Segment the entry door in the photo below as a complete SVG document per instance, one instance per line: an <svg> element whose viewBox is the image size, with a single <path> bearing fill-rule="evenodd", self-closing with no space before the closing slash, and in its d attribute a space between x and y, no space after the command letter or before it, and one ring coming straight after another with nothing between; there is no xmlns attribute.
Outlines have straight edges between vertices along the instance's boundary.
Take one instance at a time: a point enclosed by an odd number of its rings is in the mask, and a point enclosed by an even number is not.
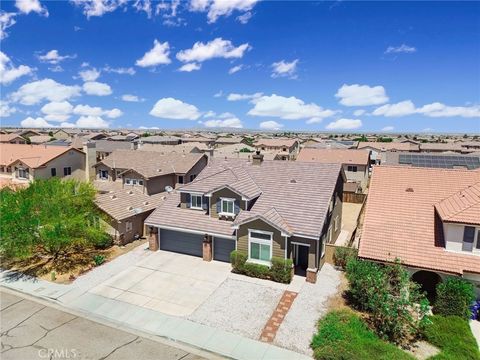
<svg viewBox="0 0 480 360"><path fill-rule="evenodd" d="M305 270L308 268L308 260L309 248L310 247L297 244L295 244L295 266Z"/></svg>

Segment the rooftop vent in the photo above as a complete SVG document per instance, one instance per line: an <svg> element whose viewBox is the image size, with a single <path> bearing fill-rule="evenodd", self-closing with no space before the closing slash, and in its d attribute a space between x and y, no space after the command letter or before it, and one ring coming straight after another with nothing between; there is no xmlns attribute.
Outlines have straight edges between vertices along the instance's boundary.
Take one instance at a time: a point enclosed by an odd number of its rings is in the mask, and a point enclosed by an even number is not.
<svg viewBox="0 0 480 360"><path fill-rule="evenodd" d="M129 193L127 194L133 195L134 192L131 190L127 192Z"/></svg>
<svg viewBox="0 0 480 360"><path fill-rule="evenodd" d="M292 179L291 178L290 183L296 183L298 182L294 179Z"/></svg>
<svg viewBox="0 0 480 360"><path fill-rule="evenodd" d="M110 195L111 199L115 199L118 197L115 195L111 195L111 197Z"/></svg>
<svg viewBox="0 0 480 360"><path fill-rule="evenodd" d="M127 207L128 212L129 211L132 211L134 209L132 208L134 207L131 206Z"/></svg>
<svg viewBox="0 0 480 360"><path fill-rule="evenodd" d="M414 191L414 189L410 187L405 190L407 192L413 193Z"/></svg>
<svg viewBox="0 0 480 360"><path fill-rule="evenodd" d="M146 201L142 203L145 205L148 205L149 203L150 202Z"/></svg>
<svg viewBox="0 0 480 360"><path fill-rule="evenodd" d="M159 168L158 170L157 168L157 172L161 172L163 170Z"/></svg>

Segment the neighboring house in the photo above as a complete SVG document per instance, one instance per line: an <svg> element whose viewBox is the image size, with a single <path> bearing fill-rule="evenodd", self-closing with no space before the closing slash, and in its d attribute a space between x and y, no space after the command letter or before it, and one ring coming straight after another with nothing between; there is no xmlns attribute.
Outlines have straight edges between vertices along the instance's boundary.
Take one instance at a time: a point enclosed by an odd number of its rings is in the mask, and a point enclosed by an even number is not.
<svg viewBox="0 0 480 360"><path fill-rule="evenodd" d="M463 148L460 143L422 143L418 146L420 146L420 150L423 154L424 152L431 153L437 153L452 152L456 153L469 152L468 149Z"/></svg>
<svg viewBox="0 0 480 360"><path fill-rule="evenodd" d="M202 136L193 136L191 137L182 137L181 140L182 143L187 143L196 142L203 143L209 146L213 146L215 142L215 138L208 137Z"/></svg>
<svg viewBox="0 0 480 360"><path fill-rule="evenodd" d="M135 140L139 138L139 135L138 135L134 133L128 133L130 134L122 135L114 135L107 138L107 140L114 141L119 141L130 142Z"/></svg>
<svg viewBox="0 0 480 360"><path fill-rule="evenodd" d="M207 154L212 151L208 146L202 143L192 143L173 145L154 144L142 143L138 143L138 147L137 150L142 151L154 151L159 152L163 154L176 153L184 153L182 154L195 153L199 154L201 153L205 153Z"/></svg>
<svg viewBox="0 0 480 360"><path fill-rule="evenodd" d="M254 143L256 150L264 152L276 153L275 160L295 160L299 150L299 144L298 140L294 139L286 139L277 138L273 139L260 139Z"/></svg>
<svg viewBox="0 0 480 360"><path fill-rule="evenodd" d="M416 167L444 168L449 169L465 169L472 170L480 168L480 155L468 154L469 155L451 154L437 154L433 153L429 154L422 154L402 152L386 152L384 158L382 165L394 165Z"/></svg>
<svg viewBox="0 0 480 360"><path fill-rule="evenodd" d="M109 155L116 150L127 150L135 148L135 144L128 142L116 141L112 141L101 139L103 140L98 140L94 141L96 150L96 156L97 162L105 158ZM81 144L78 145L81 146Z"/></svg>
<svg viewBox="0 0 480 360"><path fill-rule="evenodd" d="M21 131L17 132L17 135L19 135L25 138L29 138L29 137L42 135L41 133L30 129L22 129Z"/></svg>
<svg viewBox="0 0 480 360"><path fill-rule="evenodd" d="M10 179L13 181L26 183L35 179L47 179L52 177L69 178L74 178L80 180L85 180L85 170L86 162L85 153L76 149L65 147L46 146L42 145L12 144L6 144L2 143L0 146L0 173L1 177Z"/></svg>
<svg viewBox="0 0 480 360"><path fill-rule="evenodd" d="M317 271L323 266L326 243L334 243L341 229L342 192L344 179L341 165L294 162L264 161L261 154L254 154L253 161L239 160L211 159L208 165L194 181L167 195L166 200L146 219L145 224L149 226L149 238L150 248L178 252L201 257L207 260L229 261L231 252L236 249L246 253L250 262L270 265L272 257L289 258L294 261L296 273L307 277L307 281L316 282Z"/></svg>
<svg viewBox="0 0 480 360"><path fill-rule="evenodd" d="M150 144L174 145L177 145L181 143L181 138L173 136L163 136L155 135L153 136L143 137L139 139L138 140L139 143Z"/></svg>
<svg viewBox="0 0 480 360"><path fill-rule="evenodd" d="M94 132L84 135L81 137L83 141L94 140L99 140L104 139L108 136L106 134L97 132Z"/></svg>
<svg viewBox="0 0 480 360"><path fill-rule="evenodd" d="M19 135L14 133L11 133L7 134L0 134L0 143L20 144L26 144L26 139Z"/></svg>
<svg viewBox="0 0 480 360"><path fill-rule="evenodd" d="M215 146L217 147L221 147L227 145L239 144L244 143L244 139L241 137L220 137L215 140Z"/></svg>
<svg viewBox="0 0 480 360"><path fill-rule="evenodd" d="M240 159L244 159L251 160L253 154L255 154L256 150L254 147L242 143L236 144L226 145L216 148L213 152L213 157L217 158ZM262 152L265 160L274 160L276 154L274 153Z"/></svg>
<svg viewBox="0 0 480 360"><path fill-rule="evenodd" d="M116 150L106 158L95 165L96 175L95 185L99 192L97 199L97 204L108 216L109 233L113 236L116 243L124 244L133 240L138 237L143 235L143 223L146 217L162 202L162 198L170 188L193 181L207 164L207 156L202 154L178 154L172 153L164 155L154 152L131 150ZM88 151L94 152L96 148L92 147Z"/></svg>
<svg viewBox="0 0 480 360"><path fill-rule="evenodd" d="M415 144L412 144L408 142L404 143L398 142L389 142L391 143L383 142L358 142L357 149L367 150L371 152L370 159L371 165L378 165L382 163L382 159L385 155L385 152L390 151L419 152L419 145Z"/></svg>
<svg viewBox="0 0 480 360"><path fill-rule="evenodd" d="M479 151L480 149L480 141L462 141L457 143L463 147L463 148L468 150Z"/></svg>
<svg viewBox="0 0 480 360"><path fill-rule="evenodd" d="M370 153L366 151L362 150L318 149L303 148L297 157L297 161L301 161L323 163L337 163L342 164L345 175L348 182L358 183L362 190L366 189L369 175Z"/></svg>
<svg viewBox="0 0 480 360"><path fill-rule="evenodd" d="M52 140L52 137L48 135L36 135L29 137L29 139L31 144L44 144Z"/></svg>
<svg viewBox="0 0 480 360"><path fill-rule="evenodd" d="M373 170L370 183L363 228L359 244L359 257L381 262L393 262L398 258L413 275L413 279L420 283L430 295L434 294L436 285L446 276L460 276L474 283L480 296L480 171L384 166L375 166Z"/></svg>
<svg viewBox="0 0 480 360"><path fill-rule="evenodd" d="M72 137L71 133L69 131L68 133L66 129L59 129L53 133L53 137L54 137L57 139L68 139Z"/></svg>

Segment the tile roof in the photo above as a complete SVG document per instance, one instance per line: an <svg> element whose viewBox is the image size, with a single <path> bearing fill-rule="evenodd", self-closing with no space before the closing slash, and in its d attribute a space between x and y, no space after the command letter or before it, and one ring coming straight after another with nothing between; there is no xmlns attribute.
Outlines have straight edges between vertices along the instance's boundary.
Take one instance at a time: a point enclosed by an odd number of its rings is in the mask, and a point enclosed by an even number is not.
<svg viewBox="0 0 480 360"><path fill-rule="evenodd" d="M358 149L371 148L380 151L396 150L397 151L419 151L419 146L415 144L408 143L392 142L389 143L385 142L359 142L357 147Z"/></svg>
<svg viewBox="0 0 480 360"><path fill-rule="evenodd" d="M387 166L374 166L370 184L366 208L364 224L359 245L359 256L379 261L394 261L397 257L406 265L457 274L461 274L465 271L469 272L480 273L480 260L478 256L451 252L447 252L443 245L443 238L438 230L440 225L435 219L435 205L470 186L477 184L480 180L480 172L476 171L424 168L418 168Z"/></svg>
<svg viewBox="0 0 480 360"><path fill-rule="evenodd" d="M34 144L42 144L48 142L53 138L48 135L34 135L36 136L32 136L29 138L31 143Z"/></svg>
<svg viewBox="0 0 480 360"><path fill-rule="evenodd" d="M239 137L220 137L215 140L215 143L220 144L237 144L242 142L243 138Z"/></svg>
<svg viewBox="0 0 480 360"><path fill-rule="evenodd" d="M179 143L181 139L180 137L172 136L165 136L155 135L153 136L143 137L138 141L140 141L144 143L158 143L158 144L166 142L169 143L174 142Z"/></svg>
<svg viewBox="0 0 480 360"><path fill-rule="evenodd" d="M264 160L261 165L254 165L249 161L233 159L226 160L218 159L211 159L209 163L194 181L180 188L179 191L184 191L206 193L226 187L233 189L249 198L258 196L250 211L243 211L238 215L239 221L250 215L264 217L290 233L302 236L319 238L328 209L329 202L334 191L341 168L341 164L326 164L285 161L272 161ZM190 218L191 214L198 214L186 208L182 213L177 213L178 202L169 206L165 204L154 212L155 216L151 221L159 225L174 224L176 219L171 217L184 216L183 220L195 228L195 222L197 218ZM225 222L216 218L212 221ZM201 216L208 218L202 211ZM229 226L233 224L226 222Z"/></svg>
<svg viewBox="0 0 480 360"><path fill-rule="evenodd" d="M30 145L28 144L18 144L0 143L0 165L9 165L18 160L19 160L31 168L38 168L64 153L72 150L77 151L69 147L61 146Z"/></svg>
<svg viewBox="0 0 480 360"><path fill-rule="evenodd" d="M196 150L200 151L204 151L209 149L207 145L203 143L191 143L174 145L154 144L150 144L144 143L138 146L138 151L154 151L166 154L171 153L188 153L195 152Z"/></svg>
<svg viewBox="0 0 480 360"><path fill-rule="evenodd" d="M321 149L303 148L297 157L297 161L310 161L322 163L333 163L350 164L367 165L369 162L369 152L362 150L357 150L349 149L345 150L337 149Z"/></svg>
<svg viewBox="0 0 480 360"><path fill-rule="evenodd" d="M164 201L166 193L158 193L153 195L149 195L143 192L141 186L135 186L123 185L119 182L109 181L102 181L98 180L94 182L94 186L98 191L95 202L99 208L113 218L119 221L144 212L153 210L159 206Z"/></svg>
<svg viewBox="0 0 480 360"><path fill-rule="evenodd" d="M9 142L18 138L25 140L22 136L16 133L11 133L7 134L0 134L0 143Z"/></svg>
<svg viewBox="0 0 480 360"><path fill-rule="evenodd" d="M289 147L294 145L299 140L295 139L291 139L287 138L285 139L277 138L273 138L275 139L261 139L257 140L254 144L256 146L261 146L261 145L273 147L278 147L285 146Z"/></svg>
<svg viewBox="0 0 480 360"><path fill-rule="evenodd" d="M453 151L460 152L465 149L458 143L421 143L420 146L420 150L426 150L445 151Z"/></svg>
<svg viewBox="0 0 480 360"><path fill-rule="evenodd" d="M126 150L127 149L131 149L132 146L130 142L116 141L105 140L101 139L103 140L96 140L94 141L96 145L96 151L99 152L112 152L115 150L122 149Z"/></svg>
<svg viewBox="0 0 480 360"><path fill-rule="evenodd" d="M443 221L480 225L480 181L470 186L435 204L435 207L439 215Z"/></svg>
<svg viewBox="0 0 480 360"><path fill-rule="evenodd" d="M234 222L234 226L238 226L242 224L247 223L256 219L261 219L279 229L289 235L292 235L292 230L286 221L274 207L272 207L264 212L250 211L241 211L236 218Z"/></svg>
<svg viewBox="0 0 480 360"><path fill-rule="evenodd" d="M114 150L110 155L97 164L103 164L111 168L120 169L132 169L146 178L151 178L167 174L172 174L176 173L181 174L187 173L205 154L188 154L170 153L165 155L155 152L149 151L127 150Z"/></svg>

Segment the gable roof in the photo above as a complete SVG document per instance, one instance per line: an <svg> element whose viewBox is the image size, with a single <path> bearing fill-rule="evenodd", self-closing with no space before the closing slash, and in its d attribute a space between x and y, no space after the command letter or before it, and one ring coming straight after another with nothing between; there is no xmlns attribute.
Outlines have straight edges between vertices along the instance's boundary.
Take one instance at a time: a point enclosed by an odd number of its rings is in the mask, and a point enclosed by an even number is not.
<svg viewBox="0 0 480 360"><path fill-rule="evenodd" d="M286 139L278 138L274 138L272 139L261 139L257 140L254 144L254 146L263 146L261 145L272 147L280 147L285 146L290 147L299 141L297 139L293 139L285 138Z"/></svg>
<svg viewBox="0 0 480 360"><path fill-rule="evenodd" d="M110 168L121 169L132 169L146 178L151 178L168 174L186 174L205 154L189 154L171 153L165 155L157 152L132 150L114 150L110 155L95 165L96 166L103 164Z"/></svg>
<svg viewBox="0 0 480 360"><path fill-rule="evenodd" d="M367 165L369 162L369 152L362 150L358 150L348 149L344 150L340 149L323 149L303 148L297 157L297 161L310 161L322 163L337 163L346 164Z"/></svg>
<svg viewBox="0 0 480 360"><path fill-rule="evenodd" d="M20 135L15 133L10 133L8 134L0 134L0 143L7 143L18 138L24 141L26 141L27 140Z"/></svg>
<svg viewBox="0 0 480 360"><path fill-rule="evenodd" d="M480 180L480 171L384 166L374 166L366 206L364 224L359 245L359 256L365 258L381 261L393 262L397 257L406 265L457 274L468 272L480 273L480 262L478 256L447 251L444 247L440 221L436 221L435 211L435 205L470 186L477 184Z"/></svg>
<svg viewBox="0 0 480 360"><path fill-rule="evenodd" d="M0 143L0 165L7 166L17 161L20 161L31 168L37 168L42 166L59 156L69 151L77 151L83 154L81 151L69 147L61 146L30 145L28 144L18 144Z"/></svg>
<svg viewBox="0 0 480 360"><path fill-rule="evenodd" d="M439 215L443 221L480 225L480 181L458 192L435 204L435 207Z"/></svg>
<svg viewBox="0 0 480 360"><path fill-rule="evenodd" d="M380 151L389 151L387 150L394 151L419 151L419 145L415 144L408 143L394 142L386 143L388 142L359 142L357 146L358 149L362 149L369 148L374 149Z"/></svg>

